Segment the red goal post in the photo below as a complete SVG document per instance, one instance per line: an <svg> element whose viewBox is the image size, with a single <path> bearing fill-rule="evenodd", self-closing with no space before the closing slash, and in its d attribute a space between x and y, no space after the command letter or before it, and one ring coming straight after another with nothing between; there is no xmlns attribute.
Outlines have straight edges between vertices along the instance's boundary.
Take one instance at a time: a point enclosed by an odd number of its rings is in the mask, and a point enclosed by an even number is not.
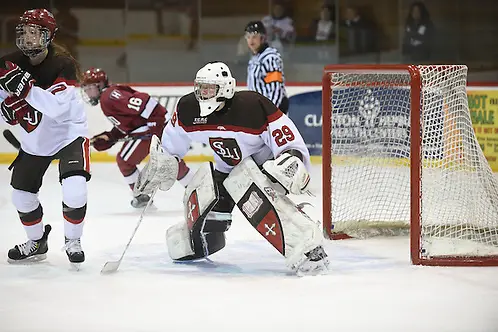
<svg viewBox="0 0 498 332"><path fill-rule="evenodd" d="M331 239L409 234L412 264L457 266L474 265L498 266L498 183L481 151L473 131L466 97L466 83L467 67L462 65L331 65L324 68L322 83L322 127L323 219L324 233Z"/></svg>

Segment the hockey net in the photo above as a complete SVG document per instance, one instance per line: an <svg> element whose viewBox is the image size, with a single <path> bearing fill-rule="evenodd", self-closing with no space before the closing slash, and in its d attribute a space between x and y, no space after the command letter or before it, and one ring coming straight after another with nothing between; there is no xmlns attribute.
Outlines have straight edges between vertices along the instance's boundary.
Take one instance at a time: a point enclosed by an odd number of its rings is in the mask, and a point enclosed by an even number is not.
<svg viewBox="0 0 498 332"><path fill-rule="evenodd" d="M462 65L438 65L416 66L399 65L371 66L340 65L326 67L323 78L323 186L324 230L332 238L347 236L358 238L381 236L410 235L412 263L416 264L435 265L498 265L498 182L483 154L474 133L467 102L466 83L467 67Z"/></svg>

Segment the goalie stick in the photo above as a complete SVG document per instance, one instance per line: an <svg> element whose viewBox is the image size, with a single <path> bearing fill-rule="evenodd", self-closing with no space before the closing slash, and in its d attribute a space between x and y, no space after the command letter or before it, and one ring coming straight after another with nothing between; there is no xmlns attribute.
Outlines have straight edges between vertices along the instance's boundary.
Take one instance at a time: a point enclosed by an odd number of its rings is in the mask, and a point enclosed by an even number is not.
<svg viewBox="0 0 498 332"><path fill-rule="evenodd" d="M108 274L113 273L117 271L125 254L129 247L141 223L146 212L150 206L156 193L158 189L156 189L152 194L147 204L144 208L134 229L129 240L124 249L120 257L117 261L110 261L106 262L101 270L101 274Z"/></svg>
<svg viewBox="0 0 498 332"><path fill-rule="evenodd" d="M4 131L3 129L3 135L4 137L15 149L19 150L21 145L19 141L9 129L5 129Z"/></svg>

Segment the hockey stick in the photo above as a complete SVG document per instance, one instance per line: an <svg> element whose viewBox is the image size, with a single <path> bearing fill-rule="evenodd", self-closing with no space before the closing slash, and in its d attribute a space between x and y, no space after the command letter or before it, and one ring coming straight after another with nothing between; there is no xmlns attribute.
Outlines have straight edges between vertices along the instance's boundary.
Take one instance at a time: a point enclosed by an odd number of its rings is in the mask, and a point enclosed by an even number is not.
<svg viewBox="0 0 498 332"><path fill-rule="evenodd" d="M108 274L113 273L117 271L125 254L131 243L141 223L146 212L150 206L153 200L153 198L157 192L157 188L152 194L147 204L143 210L135 227L128 242L125 247L118 261L110 261L106 262L101 270L101 274Z"/></svg>
<svg viewBox="0 0 498 332"><path fill-rule="evenodd" d="M4 131L3 129L3 135L4 137L15 149L19 150L21 146L20 142L19 141L9 129L5 129Z"/></svg>
<svg viewBox="0 0 498 332"><path fill-rule="evenodd" d="M16 149L19 150L21 146L20 142L19 141L9 129L5 129L4 131L3 129L3 135L6 140ZM124 138L123 138L116 141L116 143L123 142L131 141L133 140L149 138L148 136L144 136L138 137L129 136Z"/></svg>
<svg viewBox="0 0 498 332"><path fill-rule="evenodd" d="M148 135L144 136L136 136L138 137L131 136L127 136L123 138L116 140L113 144L119 143L121 142L125 142L142 139L150 139L150 136L146 136ZM91 139L89 144L93 146L93 142Z"/></svg>

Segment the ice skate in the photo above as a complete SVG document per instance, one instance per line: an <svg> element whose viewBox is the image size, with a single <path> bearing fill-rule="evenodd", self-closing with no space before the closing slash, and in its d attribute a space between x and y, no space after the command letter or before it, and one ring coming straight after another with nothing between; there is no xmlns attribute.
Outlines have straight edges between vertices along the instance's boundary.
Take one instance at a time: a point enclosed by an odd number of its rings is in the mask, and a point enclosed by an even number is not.
<svg viewBox="0 0 498 332"><path fill-rule="evenodd" d="M24 263L28 263L40 261L46 259L46 254L48 250L48 243L47 245L48 236L51 230L51 225L45 225L44 232L43 236L38 240L29 240L23 244L17 245L13 248L9 250L8 255L8 262L12 264Z"/></svg>
<svg viewBox="0 0 498 332"><path fill-rule="evenodd" d="M65 241L65 245L63 249L65 250L69 260L71 264L78 264L74 266L78 268L80 262L81 263L85 261L85 256L83 251L81 245L80 239L67 239L66 237Z"/></svg>
<svg viewBox="0 0 498 332"><path fill-rule="evenodd" d="M148 203L150 199L151 199L149 195L143 194L141 194L137 196L133 198L133 199L131 202L132 207L137 208L137 209L145 207Z"/></svg>
<svg viewBox="0 0 498 332"><path fill-rule="evenodd" d="M324 250L322 246L319 246L305 254L308 257L303 263L296 267L296 274L299 276L314 275L325 274L328 270L328 266L330 262L328 256Z"/></svg>

